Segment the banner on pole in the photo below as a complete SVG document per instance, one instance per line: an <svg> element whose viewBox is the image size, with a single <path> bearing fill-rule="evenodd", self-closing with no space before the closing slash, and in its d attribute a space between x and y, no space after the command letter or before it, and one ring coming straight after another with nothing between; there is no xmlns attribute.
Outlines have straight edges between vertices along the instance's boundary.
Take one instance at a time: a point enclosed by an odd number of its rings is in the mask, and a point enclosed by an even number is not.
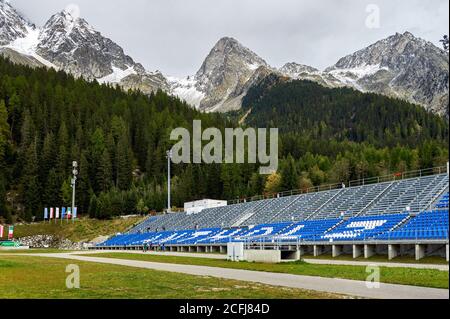
<svg viewBox="0 0 450 319"><path fill-rule="evenodd" d="M53 219L54 217L54 208L50 208L50 219Z"/></svg>
<svg viewBox="0 0 450 319"><path fill-rule="evenodd" d="M59 219L60 215L59 217L60 214L60 210L58 206L55 210L55 216L56 214L55 218L58 219Z"/></svg>
<svg viewBox="0 0 450 319"><path fill-rule="evenodd" d="M8 237L9 240L12 240L14 236L14 226L9 226Z"/></svg>
<svg viewBox="0 0 450 319"><path fill-rule="evenodd" d="M74 207L74 210L72 218L75 219L77 218L77 207Z"/></svg>
<svg viewBox="0 0 450 319"><path fill-rule="evenodd" d="M48 218L48 208L44 208L44 220L47 220Z"/></svg>
<svg viewBox="0 0 450 319"><path fill-rule="evenodd" d="M62 207L61 219L64 219L66 214L66 208L64 207Z"/></svg>
<svg viewBox="0 0 450 319"><path fill-rule="evenodd" d="M0 225L0 239L3 238L4 232L4 226Z"/></svg>
<svg viewBox="0 0 450 319"><path fill-rule="evenodd" d="M72 215L71 208L67 208L67 218L68 220L71 219Z"/></svg>

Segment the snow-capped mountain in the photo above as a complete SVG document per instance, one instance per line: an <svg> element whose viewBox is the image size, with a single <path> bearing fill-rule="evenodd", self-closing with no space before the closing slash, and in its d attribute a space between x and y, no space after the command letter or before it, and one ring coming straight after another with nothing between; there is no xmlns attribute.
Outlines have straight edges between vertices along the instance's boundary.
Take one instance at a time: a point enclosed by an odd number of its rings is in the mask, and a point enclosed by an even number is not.
<svg viewBox="0 0 450 319"><path fill-rule="evenodd" d="M328 87L340 87L347 86L363 92L372 92L406 100L412 103L419 104L435 113L448 116L449 72L449 59L447 53L433 44L422 39L415 37L409 31L402 34L398 33L341 59L334 65L322 71L306 66L295 63L289 63L278 70L282 73L294 79L300 79L311 80Z"/></svg>
<svg viewBox="0 0 450 319"><path fill-rule="evenodd" d="M126 55L120 46L97 31L82 18L72 16L70 12L65 10L52 16L42 28L35 27L13 9L9 3L2 1L0 21L5 21L4 25L0 23L1 28L8 31L7 36L2 36L3 40L1 54L6 55L14 61L20 61L33 66L47 66L63 70L76 76L91 80L95 79L102 83L110 83L122 85L126 89L139 89L145 93L149 93L159 89L169 90L167 79L159 72L147 72L141 64L135 62L130 56Z"/></svg>
<svg viewBox="0 0 450 319"><path fill-rule="evenodd" d="M206 58L196 75L180 80L171 78L172 93L178 96L203 111L212 112L216 111L223 112L240 109L242 103L242 99L245 95L248 89L248 85L261 70L258 69L271 69L269 65L260 57L249 49L240 44L237 40L229 37L224 37L218 41Z"/></svg>
<svg viewBox="0 0 450 319"><path fill-rule="evenodd" d="M29 21L24 18L10 5L8 1L4 0L0 0L0 45L6 45L19 38L22 38L26 36L30 30L34 29L34 27Z"/></svg>
<svg viewBox="0 0 450 319"><path fill-rule="evenodd" d="M323 72L313 67L307 65L299 64L295 62L291 62L286 64L278 70L281 74L292 79L297 80L308 80L316 82L324 86L330 87L334 88L344 86L342 82L331 74Z"/></svg>
<svg viewBox="0 0 450 319"><path fill-rule="evenodd" d="M402 34L398 33L355 53L341 59L333 66L326 69L325 73L330 74L342 82L359 90L378 93L407 100L413 103L420 104L436 113L448 115L449 69L449 61L448 54L433 44L422 39L415 37L408 31Z"/></svg>
<svg viewBox="0 0 450 319"><path fill-rule="evenodd" d="M300 64L293 62L291 62L286 64L278 70L280 71L280 72L290 77L294 78L298 78L302 76L302 74L308 74L315 73L319 72L319 70L313 67L306 65Z"/></svg>
<svg viewBox="0 0 450 319"><path fill-rule="evenodd" d="M112 41L104 37L96 31L82 18L74 18L68 11L63 11L52 16L40 31L36 52L44 58L62 69L67 71L76 76L83 76L88 79L100 79L108 76L114 80L121 80L121 78L133 73L144 72L144 68L140 65L135 63L129 56L125 55L122 48ZM119 77L115 78L111 77L111 74L120 72Z"/></svg>
<svg viewBox="0 0 450 319"><path fill-rule="evenodd" d="M35 67L45 66L63 70L74 75L101 82L117 84L126 89L138 89L147 94L160 89L179 97L198 109L208 112L223 112L241 109L242 100L251 86L257 84L267 76L275 74L286 79L302 79L314 81L328 87L337 87L348 86L364 92L373 92L403 99L419 104L436 113L448 116L449 66L448 54L431 43L415 37L410 33L396 34L341 59L334 65L322 71L310 66L291 62L278 69L272 68L266 61L231 37L221 38L207 56L198 72L194 75L181 79L166 77L159 71L150 72L126 54L120 46L97 31L85 20L74 16L65 10L52 16L42 28L37 28L13 8L7 0L0 0L0 55L9 57L13 62L25 64Z"/></svg>

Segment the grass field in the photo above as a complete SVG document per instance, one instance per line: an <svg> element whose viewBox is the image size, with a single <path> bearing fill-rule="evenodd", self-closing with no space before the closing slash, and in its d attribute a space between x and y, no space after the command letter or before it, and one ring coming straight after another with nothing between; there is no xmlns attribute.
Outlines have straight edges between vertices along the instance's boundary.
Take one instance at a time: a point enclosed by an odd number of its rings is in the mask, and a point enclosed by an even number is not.
<svg viewBox="0 0 450 319"><path fill-rule="evenodd" d="M449 264L445 258L440 257L436 256L432 256L426 257L418 261L415 260L415 257L409 256L399 256L393 259L394 260L389 260L387 256L376 255L369 258L359 257L354 259L351 255L341 255L337 257L333 257L330 255L323 255L315 257L311 255L312 256L304 256L305 259L333 260L352 261L375 262L403 263L420 264L437 264L442 265Z"/></svg>
<svg viewBox="0 0 450 319"><path fill-rule="evenodd" d="M345 298L340 295L295 289L268 286L259 284L228 280L141 269L121 266L92 263L26 256L0 256L0 299L36 298L41 299L134 299L189 299L193 298L212 299L260 299L317 299ZM67 273L65 272L67 264L77 264L80 268L80 289L67 289L65 285Z"/></svg>
<svg viewBox="0 0 450 319"><path fill-rule="evenodd" d="M74 242L89 241L99 236L107 236L115 234L119 232L123 232L135 224L140 222L144 219L141 217L134 217L126 219L101 220L89 219L82 219L78 220L74 223L70 222L45 223L40 223L17 225L15 228L15 237L19 238L36 235L54 235L59 237L68 239Z"/></svg>
<svg viewBox="0 0 450 319"><path fill-rule="evenodd" d="M223 260L187 257L180 257L153 255L150 253L146 255L141 254L119 253L101 253L103 254L87 255L87 257L92 256L110 258L126 259L179 264L196 265L201 265L215 267L230 268L292 274L357 280L366 280L368 274L365 266L329 265L314 265L303 262L299 262L275 264L251 263L245 262L236 263ZM387 283L438 288L449 288L449 272L430 269L398 268L381 267L381 282Z"/></svg>

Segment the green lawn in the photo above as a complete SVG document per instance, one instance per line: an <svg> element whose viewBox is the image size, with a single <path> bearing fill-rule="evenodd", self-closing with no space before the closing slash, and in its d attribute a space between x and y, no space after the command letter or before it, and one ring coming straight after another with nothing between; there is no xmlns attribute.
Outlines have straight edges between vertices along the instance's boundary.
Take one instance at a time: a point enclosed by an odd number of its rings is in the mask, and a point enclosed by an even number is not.
<svg viewBox="0 0 450 319"><path fill-rule="evenodd" d="M99 236L108 236L113 235L119 232L124 232L132 226L142 221L143 217L132 217L134 218L124 219L118 218L110 220L80 219L73 223L62 222L53 223L44 222L29 224L17 225L14 230L15 237L18 238L36 235L54 235L62 238L66 238L74 242L87 241L91 240Z"/></svg>
<svg viewBox="0 0 450 319"><path fill-rule="evenodd" d="M445 258L440 257L436 256L432 256L426 257L418 261L415 260L415 257L409 256L401 256L397 257L390 261L387 256L376 255L366 259L363 257L359 257L355 259L350 255L342 255L337 257L333 257L330 255L323 255L316 257L312 256L306 256L305 254L304 258L307 259L333 260L352 261L375 262L403 263L424 264L438 264L442 265L449 264Z"/></svg>
<svg viewBox="0 0 450 319"><path fill-rule="evenodd" d="M250 299L254 298L271 299L316 299L345 298L344 296L319 292L270 286L260 284L172 273L112 265L26 256L0 256L0 299L32 298L47 299L122 299L126 298L135 299L198 299ZM80 289L67 289L65 285L67 275L65 271L68 264L77 264L80 268Z"/></svg>
<svg viewBox="0 0 450 319"><path fill-rule="evenodd" d="M315 265L302 262L298 262L275 264L252 263L244 262L237 263L224 260L208 259L202 258L184 257L163 256L147 254L113 253L102 253L88 256L137 260L168 263L211 266L215 267L230 268L281 273L315 276L331 278L339 278L365 281L368 275L365 266L329 265ZM380 267L381 273L380 281L386 283L399 284L438 288L449 288L449 272L430 269L398 268L386 267Z"/></svg>

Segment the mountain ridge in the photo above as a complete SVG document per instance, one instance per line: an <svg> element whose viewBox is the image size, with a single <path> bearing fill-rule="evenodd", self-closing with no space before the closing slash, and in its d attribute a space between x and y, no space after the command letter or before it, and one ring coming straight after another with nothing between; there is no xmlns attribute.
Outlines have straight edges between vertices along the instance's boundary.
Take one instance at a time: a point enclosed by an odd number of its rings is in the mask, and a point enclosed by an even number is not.
<svg viewBox="0 0 450 319"><path fill-rule="evenodd" d="M178 97L197 109L206 112L225 112L237 110L242 107L242 100L252 85L257 85L265 77L272 74L281 78L295 80L300 79L313 81L327 87L351 87L362 92L370 92L398 98L420 105L437 114L448 116L448 55L441 49L429 42L416 37L411 32L397 33L342 58L335 64L323 70L294 62L287 63L279 68L272 67L264 59L232 37L223 37L214 46L208 54L196 74L182 79L166 76L158 71L150 72L125 53L123 48L91 27L88 22L80 17L73 17L70 12L64 10L53 15L42 28L38 28L26 19L5 0L0 0L0 54L10 57L14 61L31 65L51 67L65 71L79 77L120 86L126 90L133 89L148 94L160 89Z"/></svg>

